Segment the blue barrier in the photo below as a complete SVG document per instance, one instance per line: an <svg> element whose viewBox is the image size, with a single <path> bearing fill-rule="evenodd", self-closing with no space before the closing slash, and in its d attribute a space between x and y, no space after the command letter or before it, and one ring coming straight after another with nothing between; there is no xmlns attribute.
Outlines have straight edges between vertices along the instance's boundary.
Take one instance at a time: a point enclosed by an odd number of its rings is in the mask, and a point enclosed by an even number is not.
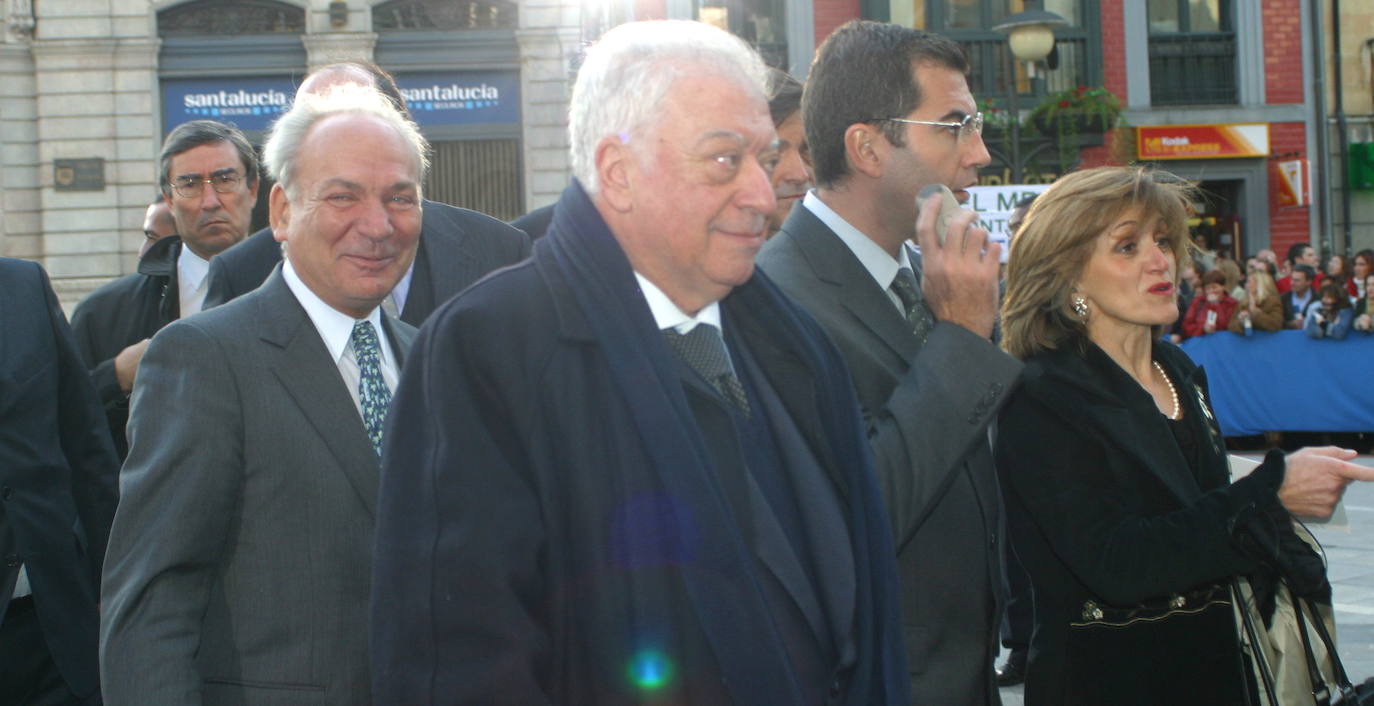
<svg viewBox="0 0 1374 706"><path fill-rule="evenodd" d="M1225 436L1256 435L1267 431L1374 432L1374 336L1352 331L1344 341L1309 339L1302 331L1282 331L1273 333L1257 332L1248 337L1222 332L1185 341L1181 348L1198 364L1205 368L1215 413Z"/></svg>

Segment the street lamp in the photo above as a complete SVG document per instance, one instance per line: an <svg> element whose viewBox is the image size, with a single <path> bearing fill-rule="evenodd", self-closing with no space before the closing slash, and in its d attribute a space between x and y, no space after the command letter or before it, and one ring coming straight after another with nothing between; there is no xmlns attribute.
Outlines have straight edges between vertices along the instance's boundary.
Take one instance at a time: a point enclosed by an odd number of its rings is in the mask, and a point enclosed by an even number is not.
<svg viewBox="0 0 1374 706"><path fill-rule="evenodd" d="M1009 88L1008 107L1011 116L1008 159L1013 183L1020 183L1023 177L1020 150L1020 117L1018 101L1019 91L1016 80L1016 60L1028 63L1028 77L1034 78L1036 63L1044 60L1054 47L1053 27L1068 25L1067 20L1058 14L1042 10L1029 10L1008 16L1003 22L993 27L993 31L1008 34L1011 62L1007 80Z"/></svg>

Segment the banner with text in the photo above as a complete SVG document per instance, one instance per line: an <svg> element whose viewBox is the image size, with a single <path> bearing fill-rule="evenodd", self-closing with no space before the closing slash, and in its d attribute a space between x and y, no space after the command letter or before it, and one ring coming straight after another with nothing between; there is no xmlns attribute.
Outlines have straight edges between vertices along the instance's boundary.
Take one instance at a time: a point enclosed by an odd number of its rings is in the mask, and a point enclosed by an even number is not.
<svg viewBox="0 0 1374 706"><path fill-rule="evenodd" d="M396 76L398 86L415 121L421 126L462 125L492 123L520 123L519 71L482 71L478 72L443 72L404 74Z"/></svg>
<svg viewBox="0 0 1374 706"><path fill-rule="evenodd" d="M296 88L290 77L269 77L208 79L169 79L162 81L163 130L168 132L184 122L206 119L234 125L241 130L266 130L281 113L288 109Z"/></svg>
<svg viewBox="0 0 1374 706"><path fill-rule="evenodd" d="M1265 157L1269 155L1269 125L1265 123L1243 124L1171 125L1136 127L1138 158L1142 161L1196 159Z"/></svg>
<svg viewBox="0 0 1374 706"><path fill-rule="evenodd" d="M970 194L970 200L963 206L977 212L979 216L979 226L988 231L990 241L1002 243L1002 262L1006 262L1009 255L1007 221L1016 204L1024 198L1040 194L1048 188L1050 184L1021 184L1023 185L974 186L967 189Z"/></svg>

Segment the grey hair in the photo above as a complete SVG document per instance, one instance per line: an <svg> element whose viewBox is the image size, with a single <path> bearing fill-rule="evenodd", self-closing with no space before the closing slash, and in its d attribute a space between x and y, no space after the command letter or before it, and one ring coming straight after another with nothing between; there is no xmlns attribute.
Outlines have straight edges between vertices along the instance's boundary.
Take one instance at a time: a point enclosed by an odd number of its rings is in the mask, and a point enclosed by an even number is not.
<svg viewBox="0 0 1374 706"><path fill-rule="evenodd" d="M290 109L273 124L270 136L263 150L263 163L268 175L285 189L289 197L295 198L295 158L309 130L321 120L337 115L372 116L392 128L409 148L416 167L418 184L423 182L429 167L429 145L414 122L401 115L386 97L374 88L353 84L338 84L321 93L303 94L296 96Z"/></svg>
<svg viewBox="0 0 1374 706"><path fill-rule="evenodd" d="M708 24L680 19L626 23L608 31L587 52L572 92L569 120L572 171L589 195L598 192L595 158L596 145L606 136L619 136L623 142L650 125L677 79L704 73L720 74L758 92L761 97L767 96L768 70L757 53L739 38Z"/></svg>

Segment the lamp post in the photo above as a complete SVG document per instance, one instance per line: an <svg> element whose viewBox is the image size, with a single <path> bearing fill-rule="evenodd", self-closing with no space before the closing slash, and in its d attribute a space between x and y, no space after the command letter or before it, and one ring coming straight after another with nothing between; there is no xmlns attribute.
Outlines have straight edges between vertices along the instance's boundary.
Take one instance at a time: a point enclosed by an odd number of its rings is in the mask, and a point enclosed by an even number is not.
<svg viewBox="0 0 1374 706"><path fill-rule="evenodd" d="M1011 67L1007 76L1009 89L1008 106L1011 118L1007 160L1010 166L1013 183L1020 183L1023 177L1020 150L1020 132L1019 91L1016 80L1016 60L1028 63L1028 77L1034 78L1036 63L1044 60L1054 47L1055 41L1053 33L1053 27L1068 25L1067 20L1058 14L1042 10L1029 10L1008 16L1003 22L993 27L993 31L1007 34L1011 58Z"/></svg>

